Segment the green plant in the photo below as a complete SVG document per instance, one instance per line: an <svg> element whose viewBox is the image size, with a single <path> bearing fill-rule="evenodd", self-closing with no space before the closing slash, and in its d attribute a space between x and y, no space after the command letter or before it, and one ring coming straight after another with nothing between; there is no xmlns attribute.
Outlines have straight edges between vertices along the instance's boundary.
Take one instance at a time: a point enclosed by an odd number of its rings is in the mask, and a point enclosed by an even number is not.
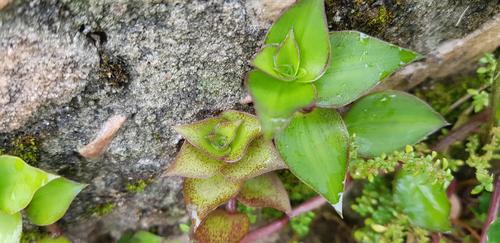
<svg viewBox="0 0 500 243"><path fill-rule="evenodd" d="M215 209L230 200L229 204L235 204L234 199L248 206L255 207L271 207L288 213L291 209L287 194L279 178L272 171L286 168L271 142L263 139L258 121L253 115L236 111L225 111L220 116L189 124L176 127L177 131L185 137L186 141L183 145L176 159L165 173L170 176L185 176L183 191L185 203L193 222L192 226L196 239L202 242L212 242L214 235L232 238L220 238L219 241L232 242L238 242L246 233L248 227L229 228L221 226L217 221L224 221L230 223L247 225L249 220L246 214L236 213L236 205L231 205L230 213L221 212ZM240 232L226 232L237 228Z"/></svg>
<svg viewBox="0 0 500 243"><path fill-rule="evenodd" d="M220 116L175 128L186 140L176 159L166 174L186 177L183 189L185 203L192 219L195 238L202 242L237 242L245 236L248 225L248 209L242 213L235 213L235 198L247 206L276 208L284 212L290 212L290 202L281 182L275 174L261 174L274 170L287 168L299 179L327 200L342 216L342 198L349 160L359 167L353 169L359 176L366 175L372 180L377 168L396 172L394 198L410 225L437 231L449 230L449 203L444 190L451 175L446 160L435 160L435 154L424 157L416 155L411 146L448 123L426 103L414 96L400 91L383 91L365 95L376 84L402 66L419 58L419 54L355 31L328 32L323 0L300 0L286 11L273 25L267 35L264 46L251 62L254 68L248 75L246 85L252 97L258 118L242 112L225 111ZM304 233L304 222L311 221L311 213L292 221L293 227ZM354 103L344 114L340 114L336 109ZM396 169L398 158L406 160L401 169ZM372 158L369 163L373 168L368 168L359 161ZM356 137L356 149L350 147L352 137ZM226 211L216 208L228 201ZM411 202L422 204L416 212ZM423 176L424 173L438 173L436 177ZM398 154L394 152L406 147L408 151ZM280 155L274 153L274 143Z"/></svg>
<svg viewBox="0 0 500 243"><path fill-rule="evenodd" d="M374 184L377 188L367 187L367 191L366 196L377 197L372 194L379 190L384 196L376 200L385 200L376 204L382 207L388 207L388 209L378 209L375 215L376 222L386 222L376 215L384 212L394 210L392 213L385 214L385 216L398 215L398 219L402 220L403 218L415 226L435 231L446 231L450 229L449 217L450 211L450 205L447 198L445 190L452 178L451 171L448 167L450 162L445 158L437 158L437 153L433 152L429 154L425 154L421 152L414 151L413 147L407 146L404 151L395 151L388 155L383 155L367 160L357 157L356 152L351 152L351 157L350 172L353 178L358 179L367 179L370 183L381 178L376 176L380 173L385 173L397 171L393 184L395 189L390 193L381 186L380 182ZM354 207L364 217L367 211L358 206ZM358 198L357 203L365 201L369 202L374 199L364 200ZM376 210L367 210L373 213ZM354 145L353 150L357 150Z"/></svg>
<svg viewBox="0 0 500 243"><path fill-rule="evenodd" d="M491 192L493 189L493 175L488 171L491 167L490 161L494 159L499 159L500 157L497 152L500 150L500 127L493 127L490 132L491 136L490 142L482 147L482 150L485 152L481 155L478 155L477 152L479 145L479 140L478 136L472 136L466 146L466 150L469 154L469 158L466 160L466 164L471 167L476 169L476 177L480 184L473 188L471 194L477 194L484 190Z"/></svg>
<svg viewBox="0 0 500 243"><path fill-rule="evenodd" d="M313 212L308 212L306 213L301 215L297 217L291 219L290 224L291 229L300 237L302 238L308 235L310 230L310 225L314 219L315 215Z"/></svg>
<svg viewBox="0 0 500 243"><path fill-rule="evenodd" d="M22 230L22 220L21 211L25 208L26 216L30 222L36 225L43 226L52 224L60 219L65 213L76 196L86 185L74 182L64 178L33 167L27 164L20 158L3 154L0 158L0 242L11 243L16 243L20 241Z"/></svg>
<svg viewBox="0 0 500 243"><path fill-rule="evenodd" d="M103 203L96 206L90 209L90 214L99 216L103 216L108 214L111 213L116 206L115 204L111 202L106 202L108 203Z"/></svg>
<svg viewBox="0 0 500 243"><path fill-rule="evenodd" d="M128 192L135 192L133 193L143 192L147 186L149 181L148 180L140 179L139 180L131 182L128 182L125 186L125 187Z"/></svg>
<svg viewBox="0 0 500 243"><path fill-rule="evenodd" d="M430 232L411 224L408 216L403 213L401 209L395 201L390 179L386 177L377 177L370 182L365 184L362 193L351 206L353 210L365 218L364 222L364 226L358 229L354 232L354 236L357 241L362 242L400 243L404 242L404 238L410 234L415 238L416 242L428 242L429 238Z"/></svg>

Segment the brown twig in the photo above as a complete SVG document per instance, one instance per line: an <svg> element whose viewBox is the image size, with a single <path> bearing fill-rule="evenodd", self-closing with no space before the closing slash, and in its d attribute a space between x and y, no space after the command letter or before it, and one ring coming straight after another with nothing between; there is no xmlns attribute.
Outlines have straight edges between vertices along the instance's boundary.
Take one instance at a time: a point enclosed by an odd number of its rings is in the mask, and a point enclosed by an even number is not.
<svg viewBox="0 0 500 243"><path fill-rule="evenodd" d="M453 223L458 226L464 228L478 241L480 241L480 236L476 230L475 230L467 224L463 222L458 219L454 219L456 220L453 220Z"/></svg>
<svg viewBox="0 0 500 243"><path fill-rule="evenodd" d="M492 222L496 219L500 205L500 176L496 178L494 186L494 190L491 199L487 217L486 220L483 225L481 234L481 238L480 243L486 243L487 241L487 232L489 227Z"/></svg>
<svg viewBox="0 0 500 243"><path fill-rule="evenodd" d="M322 206L327 202L322 196L317 196L310 199L292 210L290 214L279 219L269 224L257 229L252 231L248 234L245 237L240 243L250 243L256 240L261 239L274 233L277 232L286 226L290 219L299 215L306 212L313 210Z"/></svg>
<svg viewBox="0 0 500 243"><path fill-rule="evenodd" d="M409 65L392 75L380 85L376 87L376 91L391 89L408 90L418 85L428 79L433 79L444 78L457 72L457 70L470 70L475 67L478 58L486 53L494 51L500 44L500 14L497 14L493 19L486 23L480 28L461 39L450 40L442 44L435 50L430 53L421 61Z"/></svg>
<svg viewBox="0 0 500 243"><path fill-rule="evenodd" d="M489 121L491 113L491 109L485 109L485 110L477 114L470 118L468 122L461 126L453 130L437 143L433 147L432 145L432 150L439 152L444 152L448 149L450 145L457 141L461 141L465 139L473 132L477 129L483 124Z"/></svg>

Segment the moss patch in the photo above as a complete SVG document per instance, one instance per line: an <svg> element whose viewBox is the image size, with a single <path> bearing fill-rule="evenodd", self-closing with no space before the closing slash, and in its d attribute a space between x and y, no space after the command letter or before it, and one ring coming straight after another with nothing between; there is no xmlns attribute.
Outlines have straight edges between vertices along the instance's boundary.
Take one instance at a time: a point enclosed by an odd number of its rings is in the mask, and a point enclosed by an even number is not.
<svg viewBox="0 0 500 243"><path fill-rule="evenodd" d="M125 191L134 193L143 192L145 189L152 181L151 179L145 179L147 180L141 179L138 180L129 182L125 185L125 188L127 190Z"/></svg>
<svg viewBox="0 0 500 243"><path fill-rule="evenodd" d="M92 208L89 210L91 215L102 216L106 215L112 212L116 206L114 203L110 202L106 203L105 203L95 206L97 207Z"/></svg>
<svg viewBox="0 0 500 243"><path fill-rule="evenodd" d="M37 167L40 159L39 146L39 140L35 136L29 135L24 135L13 138L10 142L5 148L0 148L0 154L6 154L15 156L19 157L29 164L33 166Z"/></svg>
<svg viewBox="0 0 500 243"><path fill-rule="evenodd" d="M37 242L47 236L48 236L48 234L43 232L37 227L37 228L30 230L24 230L22 233L21 239L20 242L23 243L30 243Z"/></svg>

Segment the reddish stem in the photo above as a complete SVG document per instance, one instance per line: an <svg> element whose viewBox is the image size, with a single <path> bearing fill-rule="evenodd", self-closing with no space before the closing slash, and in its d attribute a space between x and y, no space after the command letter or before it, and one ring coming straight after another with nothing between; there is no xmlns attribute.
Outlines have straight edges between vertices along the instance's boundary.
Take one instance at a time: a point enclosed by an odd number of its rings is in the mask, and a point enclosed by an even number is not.
<svg viewBox="0 0 500 243"><path fill-rule="evenodd" d="M432 233L431 238L432 239L432 243L439 243L441 238L441 235L438 233Z"/></svg>
<svg viewBox="0 0 500 243"><path fill-rule="evenodd" d="M63 231L58 225L54 223L55 224L48 225L46 226L46 230L49 232L52 237L58 237L62 235L63 235Z"/></svg>
<svg viewBox="0 0 500 243"><path fill-rule="evenodd" d="M500 177L499 177L495 179L494 190L491 199L488 212L487 218L482 228L481 239L480 243L486 243L487 241L487 232L490 225L497 217L498 210L500 205Z"/></svg>
<svg viewBox="0 0 500 243"><path fill-rule="evenodd" d="M246 235L244 239L239 242L242 243L250 243L263 238L281 230L281 229L285 227L290 219L299 215L306 212L311 211L322 206L327 202L324 198L320 196L316 196L303 203L297 207L293 209L290 214L279 219L269 224L257 229L252 231Z"/></svg>
<svg viewBox="0 0 500 243"><path fill-rule="evenodd" d="M235 213L236 211L236 200L237 199L233 198L229 200L226 205L226 211L230 213Z"/></svg>

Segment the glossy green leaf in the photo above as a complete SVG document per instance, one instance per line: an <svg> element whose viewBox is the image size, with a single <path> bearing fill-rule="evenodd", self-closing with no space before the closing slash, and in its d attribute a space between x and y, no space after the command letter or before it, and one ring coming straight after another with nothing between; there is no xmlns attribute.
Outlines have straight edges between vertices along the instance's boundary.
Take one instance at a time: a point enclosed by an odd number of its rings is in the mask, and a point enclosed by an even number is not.
<svg viewBox="0 0 500 243"><path fill-rule="evenodd" d="M311 112L306 114L297 114L287 128L281 134L276 137L277 148L292 172L300 179L324 197L332 204L338 203L344 188L344 182L346 170L347 152L349 136L346 128L339 114L334 110L318 108Z"/></svg>
<svg viewBox="0 0 500 243"><path fill-rule="evenodd" d="M249 222L248 218L246 214L238 213L229 213L222 210L216 210L209 215L202 223L196 231L195 234L195 239L200 243L236 243L240 242L247 233L249 229Z"/></svg>
<svg viewBox="0 0 500 243"><path fill-rule="evenodd" d="M10 214L13 214L23 209L28 205L36 191L50 181L58 177L58 176L47 173L39 169L30 166L18 157L4 155L0 157L0 211Z"/></svg>
<svg viewBox="0 0 500 243"><path fill-rule="evenodd" d="M303 72L296 81L299 82L311 82L317 80L324 72L329 60L330 48L327 25L323 0L301 0L286 11L273 25L269 31L265 43L268 44L282 44L292 29L293 29L296 41L298 44L300 52L300 66Z"/></svg>
<svg viewBox="0 0 500 243"><path fill-rule="evenodd" d="M500 220L498 217L496 220L491 223L488 229L487 233L487 237L488 243L500 243Z"/></svg>
<svg viewBox="0 0 500 243"><path fill-rule="evenodd" d="M282 77L282 76L275 67L275 56L278 50L279 50L279 46L278 44L275 44L271 45L267 45L262 48L256 55L254 59L252 61L252 65L257 68L257 69L274 78L286 81L291 81L295 78L290 78Z"/></svg>
<svg viewBox="0 0 500 243"><path fill-rule="evenodd" d="M269 173L262 175L246 181L237 198L241 202L246 205L252 207L269 207L274 208L283 212L287 213L287 214L291 212L291 207L290 202L287 191L285 190L284 186L278 176L274 173Z"/></svg>
<svg viewBox="0 0 500 243"><path fill-rule="evenodd" d="M313 85L293 82L284 82L273 78L259 71L255 70L249 73L247 82L247 86L253 98L254 104L261 123L262 129L266 138L270 138L276 133L280 131L286 127L290 120L293 113L299 109L304 108L313 104L315 97L315 89Z"/></svg>
<svg viewBox="0 0 500 243"><path fill-rule="evenodd" d="M369 157L391 152L395 150L400 149L407 145L412 145L420 141L438 129L446 125L446 122L440 114L436 112L428 105L423 101L414 96L403 92L395 91L383 91L366 96L355 103L345 116L344 120L348 128L350 134L355 134L359 149L358 151L360 155Z"/></svg>
<svg viewBox="0 0 500 243"><path fill-rule="evenodd" d="M274 57L274 66L275 70L279 73L285 78L295 79L299 73L300 63L300 50L296 41L293 29L292 28L283 42L279 47Z"/></svg>
<svg viewBox="0 0 500 243"><path fill-rule="evenodd" d="M226 163L214 159L201 152L196 148L188 142L184 142L176 158L172 164L167 170L165 174L167 176L179 176L191 178L208 178L217 174L223 168Z"/></svg>
<svg viewBox="0 0 500 243"><path fill-rule="evenodd" d="M251 144L245 157L238 162L224 166L221 171L225 177L233 181L243 181L263 174L271 171L288 168L274 147L272 141L259 138Z"/></svg>
<svg viewBox="0 0 500 243"><path fill-rule="evenodd" d="M36 242L39 243L71 243L71 241L67 238L63 236L60 236L56 238L48 237L46 237Z"/></svg>
<svg viewBox="0 0 500 243"><path fill-rule="evenodd" d="M405 49L355 31L330 32L331 56L331 62L326 72L315 84L317 89L318 95L317 105L323 107L340 107L350 103L365 93L383 79L388 76L400 67L409 63L419 58L418 54L409 50Z"/></svg>
<svg viewBox="0 0 500 243"><path fill-rule="evenodd" d="M5 243L16 243L20 242L20 240L22 232L22 218L20 213L9 214L2 212L0 212L0 242Z"/></svg>
<svg viewBox="0 0 500 243"><path fill-rule="evenodd" d="M401 170L397 175L394 184L394 197L397 204L410 219L410 222L415 225L429 230L442 232L450 230L451 228L449 217L450 213L450 204L448 200L444 186L442 183L437 183L431 184L432 179L427 175L423 174L413 175Z"/></svg>
<svg viewBox="0 0 500 243"><path fill-rule="evenodd" d="M36 225L43 226L52 224L62 218L68 209L71 203L77 195L86 185L82 184L60 177L50 182L38 190L35 194L26 211L30 222Z"/></svg>
<svg viewBox="0 0 500 243"><path fill-rule="evenodd" d="M210 118L190 124L182 125L175 128L181 135L185 137L187 141L208 155L216 159L228 162L234 162L239 160L244 155L249 144L260 135L260 128L259 123L255 116L247 113L236 111L225 111L219 117Z"/></svg>
<svg viewBox="0 0 500 243"><path fill-rule="evenodd" d="M183 191L184 199L187 209L196 226L212 211L238 194L242 186L242 182L234 182L227 179L223 176L219 174L207 179L200 179L186 178L184 181Z"/></svg>

